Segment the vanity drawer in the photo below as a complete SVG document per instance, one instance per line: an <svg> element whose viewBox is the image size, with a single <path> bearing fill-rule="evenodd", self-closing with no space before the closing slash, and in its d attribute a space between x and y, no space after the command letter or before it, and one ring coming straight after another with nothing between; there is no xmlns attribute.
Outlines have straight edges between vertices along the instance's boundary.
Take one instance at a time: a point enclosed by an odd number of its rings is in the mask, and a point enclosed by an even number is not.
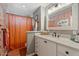
<svg viewBox="0 0 79 59"><path fill-rule="evenodd" d="M57 45L57 55L60 56L79 56L79 50L74 49L63 45Z"/></svg>

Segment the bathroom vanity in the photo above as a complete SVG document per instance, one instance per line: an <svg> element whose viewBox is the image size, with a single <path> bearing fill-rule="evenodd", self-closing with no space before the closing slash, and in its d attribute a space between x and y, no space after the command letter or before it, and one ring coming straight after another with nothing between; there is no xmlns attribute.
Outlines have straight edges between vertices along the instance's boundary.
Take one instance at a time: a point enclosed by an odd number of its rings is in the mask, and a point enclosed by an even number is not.
<svg viewBox="0 0 79 59"><path fill-rule="evenodd" d="M60 38L56 37L52 37L51 35L44 35L36 34L35 37L35 53L39 55L40 56L79 56L79 43L74 43L76 42L71 41L69 37L58 37Z"/></svg>

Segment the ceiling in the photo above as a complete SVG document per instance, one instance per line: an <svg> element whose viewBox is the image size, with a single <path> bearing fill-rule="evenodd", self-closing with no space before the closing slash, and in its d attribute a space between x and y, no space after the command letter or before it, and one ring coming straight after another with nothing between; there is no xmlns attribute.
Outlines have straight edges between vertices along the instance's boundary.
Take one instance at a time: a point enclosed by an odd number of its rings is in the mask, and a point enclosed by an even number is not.
<svg viewBox="0 0 79 59"><path fill-rule="evenodd" d="M4 6L5 4L5 9L7 13L11 13L24 16L32 16L34 11L40 6L43 6L44 7L48 5L48 3L5 3Z"/></svg>

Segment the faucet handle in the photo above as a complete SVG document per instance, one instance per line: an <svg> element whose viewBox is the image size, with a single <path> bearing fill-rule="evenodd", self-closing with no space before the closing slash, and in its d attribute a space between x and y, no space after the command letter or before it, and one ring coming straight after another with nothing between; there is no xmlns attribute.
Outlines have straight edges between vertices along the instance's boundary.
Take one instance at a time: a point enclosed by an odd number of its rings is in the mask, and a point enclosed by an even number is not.
<svg viewBox="0 0 79 59"><path fill-rule="evenodd" d="M52 32L55 34L56 34L56 32Z"/></svg>
<svg viewBox="0 0 79 59"><path fill-rule="evenodd" d="M56 32L54 32L54 36L56 37Z"/></svg>
<svg viewBox="0 0 79 59"><path fill-rule="evenodd" d="M58 34L57 36L59 39L60 35L60 34Z"/></svg>

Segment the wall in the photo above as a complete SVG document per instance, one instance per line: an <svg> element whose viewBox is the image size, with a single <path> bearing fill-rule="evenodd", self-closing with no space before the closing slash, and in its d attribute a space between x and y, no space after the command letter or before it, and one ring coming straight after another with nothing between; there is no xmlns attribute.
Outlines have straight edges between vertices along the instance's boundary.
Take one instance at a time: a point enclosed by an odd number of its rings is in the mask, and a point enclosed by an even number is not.
<svg viewBox="0 0 79 59"><path fill-rule="evenodd" d="M3 28L4 26L4 21L5 23L4 18L4 11L2 7L2 5L0 5L0 23L2 26Z"/></svg>
<svg viewBox="0 0 79 59"><path fill-rule="evenodd" d="M38 7L33 14L33 17L35 21L35 17L38 16L39 23L38 27L39 27L38 31L41 30L41 7Z"/></svg>
<svg viewBox="0 0 79 59"><path fill-rule="evenodd" d="M45 7L41 7L41 31L44 31L45 25Z"/></svg>
<svg viewBox="0 0 79 59"><path fill-rule="evenodd" d="M41 6L37 8L33 14L33 18L35 18L36 15L38 15L39 24L38 25L38 31L43 31L44 30L44 26L45 14L45 8ZM36 19L34 19L34 20L35 20Z"/></svg>

